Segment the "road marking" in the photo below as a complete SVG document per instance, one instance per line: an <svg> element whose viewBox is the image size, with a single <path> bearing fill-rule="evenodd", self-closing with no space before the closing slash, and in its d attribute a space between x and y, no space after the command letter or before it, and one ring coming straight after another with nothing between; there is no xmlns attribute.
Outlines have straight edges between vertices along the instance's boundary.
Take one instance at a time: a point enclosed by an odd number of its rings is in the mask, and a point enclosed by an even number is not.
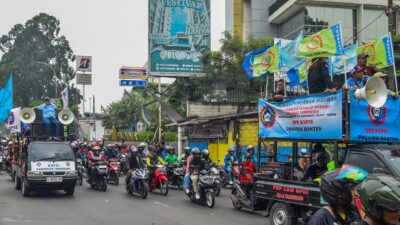
<svg viewBox="0 0 400 225"><path fill-rule="evenodd" d="M154 203L162 206L167 208L171 208L167 205L159 202L154 202Z"/></svg>
<svg viewBox="0 0 400 225"><path fill-rule="evenodd" d="M26 219L22 220L15 219L6 217L4 217L3 219L2 217L2 221L7 222L17 222L21 223L22 222L27 223L31 223L34 221Z"/></svg>

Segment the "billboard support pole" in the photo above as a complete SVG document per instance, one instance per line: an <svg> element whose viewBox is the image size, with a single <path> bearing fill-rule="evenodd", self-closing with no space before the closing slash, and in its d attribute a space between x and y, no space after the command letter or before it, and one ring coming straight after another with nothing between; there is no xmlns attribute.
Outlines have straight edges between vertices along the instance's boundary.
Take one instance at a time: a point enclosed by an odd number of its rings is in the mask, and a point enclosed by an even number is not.
<svg viewBox="0 0 400 225"><path fill-rule="evenodd" d="M83 111L82 114L84 118L85 116L85 84L83 84L83 106L82 107Z"/></svg>
<svg viewBox="0 0 400 225"><path fill-rule="evenodd" d="M162 115L161 103L159 103L159 110L158 108L159 114L159 127L158 134L159 138L157 139L159 139L159 143L161 144L162 136L161 118L162 119L161 113ZM161 76L158 80L158 91L160 95L160 99L161 97Z"/></svg>

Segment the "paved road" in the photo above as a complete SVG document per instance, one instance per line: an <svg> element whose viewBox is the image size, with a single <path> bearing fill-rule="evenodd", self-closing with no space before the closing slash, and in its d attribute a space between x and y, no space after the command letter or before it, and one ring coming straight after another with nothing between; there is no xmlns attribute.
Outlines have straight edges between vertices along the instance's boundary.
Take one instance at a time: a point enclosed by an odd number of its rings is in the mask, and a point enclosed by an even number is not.
<svg viewBox="0 0 400 225"><path fill-rule="evenodd" d="M269 220L258 213L233 210L227 190L222 191L221 196L217 197L215 206L211 209L205 206L195 204L190 202L182 191L175 190L171 190L166 197L156 194L150 194L146 200L141 199L137 197L128 195L122 185L116 186L109 185L107 192L96 191L89 188L85 182L82 186L77 186L74 196L67 196L62 192L33 193L32 197L26 198L21 196L20 191L14 190L10 177L2 172L0 172L0 225L68 225L72 224L77 225L133 225L222 225L267 225Z"/></svg>

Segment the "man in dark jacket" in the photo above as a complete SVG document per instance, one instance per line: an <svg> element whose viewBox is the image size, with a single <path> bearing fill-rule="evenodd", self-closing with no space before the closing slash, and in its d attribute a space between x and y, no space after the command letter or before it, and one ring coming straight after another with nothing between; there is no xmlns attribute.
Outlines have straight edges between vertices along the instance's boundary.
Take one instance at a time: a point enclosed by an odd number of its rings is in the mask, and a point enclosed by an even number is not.
<svg viewBox="0 0 400 225"><path fill-rule="evenodd" d="M143 146L139 145L137 149L135 146L133 146L131 147L131 151L128 152L128 156L127 161L128 170L126 178L126 187L128 187L130 183L132 175L133 170L138 169L144 168L145 166L144 161L145 157L143 154L143 153L142 149L140 149L141 151L138 150L138 148L145 148Z"/></svg>
<svg viewBox="0 0 400 225"><path fill-rule="evenodd" d="M198 183L199 179L199 172L204 169L205 169L205 164L203 160L201 158L201 153L199 149L198 148L194 148L196 149L192 150L193 158L190 162L189 166L190 176L191 182L192 180L193 189L195 193L195 198L198 199L200 198L199 191L199 187Z"/></svg>
<svg viewBox="0 0 400 225"><path fill-rule="evenodd" d="M309 67L308 74L308 78L309 92L310 94L326 92L327 91L332 93L336 92L336 88L333 87L333 84L330 77L328 69L328 65L325 57L320 57L322 58L317 58L313 59L311 66Z"/></svg>

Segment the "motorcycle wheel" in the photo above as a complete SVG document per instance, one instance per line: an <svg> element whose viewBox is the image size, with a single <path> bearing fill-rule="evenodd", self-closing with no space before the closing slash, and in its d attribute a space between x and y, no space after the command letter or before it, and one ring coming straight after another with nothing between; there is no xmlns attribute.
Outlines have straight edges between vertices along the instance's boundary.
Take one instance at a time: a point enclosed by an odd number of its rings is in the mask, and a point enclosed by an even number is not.
<svg viewBox="0 0 400 225"><path fill-rule="evenodd" d="M101 178L100 181L101 186L100 187L103 192L106 192L107 190L107 179L105 176L102 180Z"/></svg>
<svg viewBox="0 0 400 225"><path fill-rule="evenodd" d="M140 182L139 185L140 185L139 190L140 188L140 195L142 199L146 199L148 194L148 190L147 186L145 182Z"/></svg>
<svg viewBox="0 0 400 225"><path fill-rule="evenodd" d="M159 188L162 195L165 196L168 194L168 182L162 181L159 183Z"/></svg>
<svg viewBox="0 0 400 225"><path fill-rule="evenodd" d="M114 172L114 184L118 186L119 182L119 173L118 172Z"/></svg>
<svg viewBox="0 0 400 225"><path fill-rule="evenodd" d="M213 193L209 191L208 191L205 193L206 203L209 208L212 208L213 207L215 203L215 199Z"/></svg>
<svg viewBox="0 0 400 225"><path fill-rule="evenodd" d="M236 197L236 191L235 191L231 194L232 196L231 198L233 207L238 210L241 210L242 206L239 204L239 200L235 201Z"/></svg>
<svg viewBox="0 0 400 225"><path fill-rule="evenodd" d="M220 194L221 190L221 186L220 185L216 185L218 186L214 187L214 192L216 197L218 197Z"/></svg>

